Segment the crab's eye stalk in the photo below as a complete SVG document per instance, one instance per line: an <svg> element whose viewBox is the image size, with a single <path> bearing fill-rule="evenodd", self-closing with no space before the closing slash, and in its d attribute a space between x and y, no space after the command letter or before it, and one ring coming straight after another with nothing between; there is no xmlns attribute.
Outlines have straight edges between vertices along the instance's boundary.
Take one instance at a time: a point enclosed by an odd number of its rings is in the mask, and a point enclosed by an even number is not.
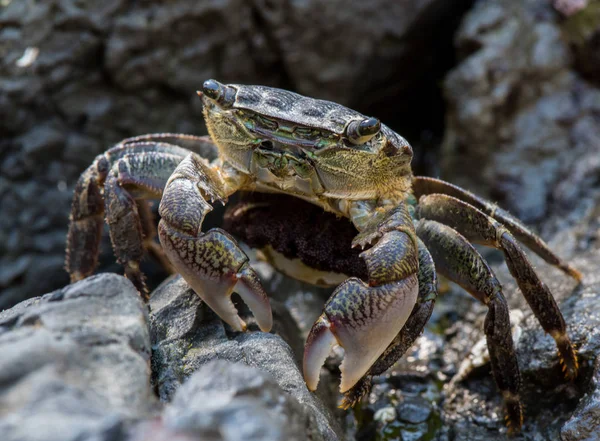
<svg viewBox="0 0 600 441"><path fill-rule="evenodd" d="M203 95L218 103L222 107L231 107L235 100L236 91L232 87L224 85L212 79L208 79L203 83L202 92Z"/></svg>
<svg viewBox="0 0 600 441"><path fill-rule="evenodd" d="M222 87L217 81L210 79L205 81L202 88L203 94L210 98L214 100L218 100L221 94Z"/></svg>
<svg viewBox="0 0 600 441"><path fill-rule="evenodd" d="M355 144L361 144L368 141L380 131L381 125L380 121L376 118L371 117L360 121L353 121L346 127L346 136L351 143Z"/></svg>

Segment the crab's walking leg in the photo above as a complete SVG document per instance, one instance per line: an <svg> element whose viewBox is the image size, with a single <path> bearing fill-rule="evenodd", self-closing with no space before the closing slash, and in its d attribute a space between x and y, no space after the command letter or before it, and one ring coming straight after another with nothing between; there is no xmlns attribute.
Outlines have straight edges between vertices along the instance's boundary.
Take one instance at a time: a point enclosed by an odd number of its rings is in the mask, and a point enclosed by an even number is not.
<svg viewBox="0 0 600 441"><path fill-rule="evenodd" d="M340 392L345 393L358 383L398 334L409 317L417 300L418 290L418 260L417 241L412 221L405 205L401 204L397 209L393 210L385 221L376 226L375 245L360 255L366 263L368 274L368 284L357 278L350 278L338 286L325 306L324 311L313 326L307 339L304 355L304 377L309 389L315 390L319 380L320 369L334 344L338 344L345 349L345 356L340 368L342 374Z"/></svg>
<svg viewBox="0 0 600 441"><path fill-rule="evenodd" d="M484 325L488 348L494 377L504 399L507 424L510 430L521 428L523 417L519 394L521 379L512 338L508 306L501 290L501 286L492 271L472 245L460 234L448 226L429 220L420 220L417 227L417 233L430 251L438 271L442 274L458 284L489 308Z"/></svg>
<svg viewBox="0 0 600 441"><path fill-rule="evenodd" d="M531 264L513 236L503 225L472 206L453 197L442 194L432 194L421 198L419 202L418 215L423 218L437 221L450 226L472 242L497 248L503 251L507 265L525 298L544 330L555 339L558 349L560 360L567 378L572 379L577 376L578 364L576 353L566 331L565 321L548 287L538 277Z"/></svg>
<svg viewBox="0 0 600 441"><path fill-rule="evenodd" d="M67 237L65 268L70 276L71 282L78 281L92 274L97 264L101 236L104 220L104 202L101 187L99 180L101 179L96 160L80 177L75 187L70 218L69 230Z"/></svg>
<svg viewBox="0 0 600 441"><path fill-rule="evenodd" d="M548 246L543 240L532 232L516 218L506 211L500 208L495 204L489 202L457 186L438 179L426 177L415 177L413 181L413 190L417 198L430 194L445 194L456 198L471 205L504 225L517 239L542 258L548 263L557 267L578 281L581 281L582 275L579 271L558 257Z"/></svg>
<svg viewBox="0 0 600 441"><path fill-rule="evenodd" d="M104 186L106 214L112 245L118 262L124 266L126 275L147 301L148 293L144 276L139 266L145 251L144 244L143 225L136 200L150 198L159 198L170 174L182 160L180 156L165 153L153 152L148 152L143 154L127 155L117 161L108 175Z"/></svg>
<svg viewBox="0 0 600 441"><path fill-rule="evenodd" d="M168 273L173 274L176 272L159 243L155 241L157 235L156 220L154 216L149 202L138 198L136 201L137 210L139 215L142 228L142 232L144 239L144 249L148 251L152 256Z"/></svg>
<svg viewBox="0 0 600 441"><path fill-rule="evenodd" d="M342 408L352 407L365 395L370 391L372 384L372 376L381 375L386 371L409 350L417 338L422 332L432 313L437 296L437 278L433 260L429 252L421 240L418 240L419 262L418 282L419 288L418 299L408 319L402 329L361 380L344 394Z"/></svg>
<svg viewBox="0 0 600 441"><path fill-rule="evenodd" d="M196 154L190 154L178 166L167 183L159 208L159 213L162 219L159 224L159 239L172 264L209 307L234 329L240 331L246 328L230 298L234 288L253 312L260 328L264 331L270 330L272 323L270 304L257 275L248 263L248 258L230 235L220 229L212 229L205 233L200 230L205 215L213 209L207 200L225 202L226 198L242 186L239 175L232 170L229 175L224 170L218 171L210 167L208 163Z"/></svg>
<svg viewBox="0 0 600 441"><path fill-rule="evenodd" d="M149 154L162 154L178 157L180 162L190 151L199 152L211 158L216 156L216 148L209 138L177 134L164 133L144 135L124 140L95 159L94 163L82 174L76 185L73 200L67 241L65 267L70 275L72 282L82 279L92 274L96 266L102 230L106 196L105 182L111 172L119 174L119 162L127 156L141 156ZM160 171L161 179L150 178L155 191L160 187L160 191L177 164ZM139 227L141 221L134 219L131 228L135 229ZM125 187L135 187L135 182L124 183ZM138 290L142 291L144 286L138 285ZM177 143L182 146L176 145L170 143ZM130 233L130 237L136 236Z"/></svg>

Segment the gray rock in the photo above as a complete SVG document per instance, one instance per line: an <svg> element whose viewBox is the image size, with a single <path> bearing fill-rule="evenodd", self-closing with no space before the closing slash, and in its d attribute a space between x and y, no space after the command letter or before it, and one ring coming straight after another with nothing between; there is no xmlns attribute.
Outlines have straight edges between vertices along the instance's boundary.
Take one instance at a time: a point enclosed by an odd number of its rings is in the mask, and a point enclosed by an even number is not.
<svg viewBox="0 0 600 441"><path fill-rule="evenodd" d="M106 274L87 279L58 291L28 300L0 313L0 380L0 431L3 441L52 440L61 441L89 439L115 440L126 439L126 429L136 421L156 414L158 403L149 386L149 370L150 344L146 310L139 295L130 282L118 275Z"/></svg>
<svg viewBox="0 0 600 441"><path fill-rule="evenodd" d="M444 145L443 174L450 180L499 201L525 221L538 221L552 214L571 210L576 200L584 196L593 184L600 169L597 159L599 153L597 113L600 106L600 91L580 77L573 69L569 43L561 29L561 24L549 1L492 0L477 3L466 16L456 37L456 46L463 59L446 77L444 88L449 107Z"/></svg>
<svg viewBox="0 0 600 441"><path fill-rule="evenodd" d="M600 358L597 358L594 367L592 377L590 384L590 392L583 397L574 412L572 417L562 426L560 434L563 441L592 441L597 439L600 428Z"/></svg>
<svg viewBox="0 0 600 441"><path fill-rule="evenodd" d="M310 439L313 434L307 433L306 428L312 424L309 415L295 398L282 390L273 377L263 370L240 363L232 363L225 360L213 360L200 367L176 392L171 403L166 408L159 428L154 426L137 428L142 438L152 440L169 439L180 434L204 441L267 441L273 440L290 441ZM328 439L319 434L315 439Z"/></svg>
<svg viewBox="0 0 600 441"><path fill-rule="evenodd" d="M274 334L259 332L244 304L237 304L243 317L249 324L249 331L245 333L235 333L208 309L181 278L177 277L165 282L153 292L150 300L153 353L152 361L153 381L161 399L165 401L173 400L175 408L179 409L192 391L202 388L204 396L208 397L211 393L202 376L194 373L198 371L208 374L214 368L223 372L223 380L214 379L215 396L241 395L240 401L228 399L223 403L216 399L211 415L216 424L223 424L223 430L228 431L234 421L220 415L224 407L235 409L235 413L250 415L262 421L268 421L268 415L276 410L277 416L270 427L265 427L271 439L286 439L288 433L280 423L287 420L290 428L297 427L300 432L296 433L297 439L338 440L339 429L333 421L331 414L315 396L308 391L298 367L299 355L293 353L286 341L290 341L293 347L302 348L298 331L289 313L276 302L272 302L274 314ZM176 410L169 410L166 415L170 415L174 427L181 424L199 433L206 430L202 423L185 423L187 417L176 418ZM268 391L260 398L261 403L251 404L258 400L256 388L262 383ZM198 412L207 412L209 408L194 400L200 407L190 410L190 418ZM248 431L255 437L259 435L252 423L248 422ZM237 387L248 387L255 392L235 392ZM215 360L223 360L229 363L208 364ZM193 385L182 391L190 380ZM271 403L278 396L279 405ZM224 435L222 439L238 439ZM256 380L248 381L253 375L257 375ZM253 369L241 367L241 363ZM249 405L254 409L245 409Z"/></svg>

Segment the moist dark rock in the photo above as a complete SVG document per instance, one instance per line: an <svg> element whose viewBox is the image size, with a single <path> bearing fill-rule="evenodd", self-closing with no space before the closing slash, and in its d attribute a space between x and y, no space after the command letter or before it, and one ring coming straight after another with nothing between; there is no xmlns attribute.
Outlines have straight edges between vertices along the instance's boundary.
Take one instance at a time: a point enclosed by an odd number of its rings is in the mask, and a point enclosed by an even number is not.
<svg viewBox="0 0 600 441"><path fill-rule="evenodd" d="M215 396L239 396L240 402L222 403L217 399L211 418L215 419L215 424L223 424L223 431L230 430L235 421L219 415L225 410L221 406L232 406L242 414L251 415L255 410L257 420L264 421L274 411L277 417L267 429L272 431L269 439L286 439L287 428L283 429L280 422L288 420L289 428L298 428L298 439L333 440L339 439L339 428L332 418L331 412L307 389L298 365L302 352L302 343L298 329L289 313L277 301L272 301L274 316L273 334L260 332L242 303L237 303L243 319L249 323L249 330L245 333L234 332L200 301L198 297L179 276L166 281L152 293L150 304L153 353L152 362L153 382L161 400L172 401L178 410L185 399L177 397L180 392L184 398L198 388L202 388L207 397L210 393L208 383L195 371L208 372L215 368L223 372L224 379L215 381ZM253 405L253 397L264 383L265 391L261 406ZM174 425L184 424L186 417L177 418L175 409L167 412L171 417ZM209 411L198 402L200 407L190 411L190 415ZM197 433L204 433L205 428L191 424L189 428ZM275 406L271 403L277 394L282 404ZM256 381L249 384L247 379L257 374ZM186 393L184 389L189 381L194 381ZM258 433L251 427L250 432L255 438ZM253 392L244 392L248 386Z"/></svg>
<svg viewBox="0 0 600 441"><path fill-rule="evenodd" d="M597 439L600 426L600 359L597 358L594 364L592 378L590 382L590 388L591 392L585 395L579 403L572 416L563 426L560 434L563 441L580 441L587 440L591 441Z"/></svg>
<svg viewBox="0 0 600 441"><path fill-rule="evenodd" d="M58 291L28 300L0 313L0 429L3 441L51 440L62 441L87 439L108 440L127 439L127 431L136 421L155 415L159 409L157 400L149 386L150 343L146 309L133 285L121 276L107 274L87 279Z"/></svg>
<svg viewBox="0 0 600 441"><path fill-rule="evenodd" d="M600 125L598 121L600 106L600 89L580 76L573 65L574 57L566 35L562 30L563 20L547 1L494 0L476 3L465 17L455 39L457 51L462 60L446 77L444 87L448 107L444 145L443 174L449 180L500 202L526 222L540 221L554 214L570 212L598 181L600 168L599 153Z"/></svg>

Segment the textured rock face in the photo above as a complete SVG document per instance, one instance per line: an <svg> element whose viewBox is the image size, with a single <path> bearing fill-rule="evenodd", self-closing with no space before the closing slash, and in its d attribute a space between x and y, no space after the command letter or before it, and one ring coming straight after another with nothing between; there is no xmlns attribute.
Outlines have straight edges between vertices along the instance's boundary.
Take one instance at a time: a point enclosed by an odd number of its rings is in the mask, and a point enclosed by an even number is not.
<svg viewBox="0 0 600 441"><path fill-rule="evenodd" d="M165 282L151 295L151 308L152 340L154 349L152 362L154 383L161 399L165 401L173 399L174 409L180 409L185 401L179 394L187 397L199 390L208 398L211 392L209 385L214 382L215 392L214 407L194 398L193 402L199 405L189 412L209 415L226 433L236 425L235 420L220 416L226 408L243 407L241 402L230 403L225 397L237 396L254 410L240 410L240 412L257 412L255 416L259 421L266 421L271 414L277 418L269 430L274 430L273 439L296 439L337 440L339 428L332 426L330 413L316 397L308 391L297 364L302 352L302 344L297 327L286 309L275 301L271 302L274 312L274 332L280 335L257 332L256 324L250 324L250 331L245 333L231 332L214 313L202 305L198 297L180 277ZM259 390L264 387L263 408L251 404ZM177 411L172 409L166 414L179 421L184 421L186 417L176 417ZM189 426L193 432L203 433L208 429L198 426ZM198 373L193 373L199 370L215 380L208 382ZM253 317L246 312L243 318L253 323ZM217 370L224 376L219 380L217 374L210 370ZM247 381L254 373L257 377L251 382ZM275 406L272 402L276 396L279 403ZM257 436L253 429L249 429L253 436ZM286 438L292 434L299 438ZM252 367L247 369L239 363ZM293 353L288 343L294 348Z"/></svg>
<svg viewBox="0 0 600 441"><path fill-rule="evenodd" d="M227 332L220 320L202 306L196 295L179 279L168 281L154 293L150 326L146 307L129 281L118 275L104 274L92 277L59 291L26 301L0 314L0 431L3 441L64 441L88 439L112 441L139 440L241 441L338 440L339 427L333 422L332 415L316 397L307 390L297 366L296 357L280 336L253 331L243 335ZM298 344L298 332L288 313L280 305L276 310L275 331L288 336ZM153 355L150 363L151 343Z"/></svg>
<svg viewBox="0 0 600 441"><path fill-rule="evenodd" d="M581 356L581 374L574 384L563 382L552 339L541 331L503 265L495 267L513 309L526 415L522 439L576 441L595 440L600 430L599 362L600 216L598 189L600 172L600 96L597 79L597 25L581 28L577 18L597 17L598 1L563 20L546 0L443 1L437 0L350 2L322 0L179 0L167 2L112 0L23 2L7 0L0 7L0 308L68 283L63 263L68 211L75 179L94 157L122 137L152 131L204 132L195 90L203 79L213 77L225 82L270 84L337 101L377 116L408 137L419 155L418 134L431 129L430 96L418 84L436 82L430 72L447 54L450 38L439 30L474 2L455 39L461 60L444 81L448 109L443 172L448 179L501 201L525 220L543 220L542 231L560 255L569 258L587 276L580 288L559 272L534 259L537 269L556 295ZM169 281L154 293L149 318L131 285L121 277L105 274L0 312L0 439L13 440L204 440L371 439L506 440L501 401L486 361L481 328L486 309L456 289L440 297L430 325L412 349L387 375L378 378L369 400L352 413L336 412L339 353L326 364L317 396L307 391L298 368L305 333L321 310L327 292L300 290L281 276L268 277L266 288L274 296L275 334L262 334L251 324L249 334L235 334L207 310L179 278ZM115 262L106 240L102 262Z"/></svg>
<svg viewBox="0 0 600 441"><path fill-rule="evenodd" d="M600 163L600 134L598 120L600 108L600 90L583 80L572 67L573 59L559 19L548 1L495 0L486 2L478 2L466 16L456 37L457 50L464 59L448 74L444 86L449 108L444 146L445 152L443 171L448 178L498 199L525 221L536 221L549 214L572 209L576 203L597 180Z"/></svg>
<svg viewBox="0 0 600 441"><path fill-rule="evenodd" d="M127 429L133 421L153 415L158 409L158 402L149 387L149 372L150 343L146 311L137 292L128 280L116 275L104 275L91 278L61 290L22 303L9 310L0 313L0 367L0 432L4 441L24 441L28 440L61 441L88 439L116 440L125 439Z"/></svg>
<svg viewBox="0 0 600 441"><path fill-rule="evenodd" d="M298 441L309 439L338 439L330 434L313 431L307 432L306 428L310 421L301 404L282 390L271 376L262 370L239 363L232 363L225 360L213 360L201 366L175 393L173 400L164 413L160 424L153 423L141 425L136 431L140 440L168 440L183 435L190 439L209 441L261 441L265 440Z"/></svg>
<svg viewBox="0 0 600 441"><path fill-rule="evenodd" d="M578 405L573 415L562 428L560 434L563 441L594 440L598 435L598 431L600 427L600 360L597 358L593 368L592 378L590 382L590 392L581 401Z"/></svg>
<svg viewBox="0 0 600 441"><path fill-rule="evenodd" d="M149 132L170 131L205 134L199 101L194 92L204 80L213 77L225 82L252 83L284 87L311 96L330 99L377 115L389 123L404 122L402 108L414 114L415 104L398 98L405 91L412 92L416 81L434 90L436 81L424 81L443 56L422 57L423 53L436 53L438 33L447 19L453 22L472 0L449 2L441 0L350 2L322 0L241 0L209 1L179 0L166 2L113 0L25 2L14 0L0 6L0 39L2 43L0 62L0 201L3 215L0 219L0 309L69 283L63 270L64 246L72 190L78 176L97 155L122 138ZM106 240L102 262L115 262ZM155 268L145 268L162 280L166 275ZM412 120L404 125L412 129L419 123ZM448 35L440 41L449 49ZM432 105L423 103L429 116ZM40 270L46 275L41 281L37 276ZM420 119L429 128L428 117Z"/></svg>

